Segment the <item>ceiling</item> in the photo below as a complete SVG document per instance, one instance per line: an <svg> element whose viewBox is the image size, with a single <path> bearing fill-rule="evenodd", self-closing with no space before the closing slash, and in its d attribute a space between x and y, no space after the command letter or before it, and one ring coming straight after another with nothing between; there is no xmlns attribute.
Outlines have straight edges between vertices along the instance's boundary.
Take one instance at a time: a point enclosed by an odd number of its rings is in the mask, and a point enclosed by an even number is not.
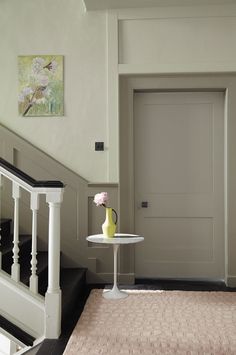
<svg viewBox="0 0 236 355"><path fill-rule="evenodd" d="M102 10L110 9L131 8L143 8L147 7L168 6L177 6L200 5L217 5L236 4L236 0L83 0L87 11Z"/></svg>

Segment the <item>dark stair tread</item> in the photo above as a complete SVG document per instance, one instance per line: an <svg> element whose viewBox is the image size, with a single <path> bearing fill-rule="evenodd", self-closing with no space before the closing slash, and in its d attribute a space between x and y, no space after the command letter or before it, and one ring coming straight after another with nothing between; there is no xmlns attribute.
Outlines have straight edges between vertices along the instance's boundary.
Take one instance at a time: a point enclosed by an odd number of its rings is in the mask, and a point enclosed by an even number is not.
<svg viewBox="0 0 236 355"><path fill-rule="evenodd" d="M0 327L2 328L10 334L14 336L15 338L19 340L23 343L28 346L32 346L34 341L35 341L35 338L24 331L0 315Z"/></svg>

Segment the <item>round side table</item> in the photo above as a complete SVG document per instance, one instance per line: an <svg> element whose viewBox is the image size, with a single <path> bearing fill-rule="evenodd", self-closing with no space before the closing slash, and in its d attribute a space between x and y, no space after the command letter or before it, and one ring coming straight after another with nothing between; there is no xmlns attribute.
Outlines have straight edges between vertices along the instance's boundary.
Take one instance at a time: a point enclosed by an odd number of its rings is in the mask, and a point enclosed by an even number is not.
<svg viewBox="0 0 236 355"><path fill-rule="evenodd" d="M113 246L114 262L114 279L113 286L111 290L104 290L103 297L107 299L118 299L127 297L128 295L127 293L119 290L117 283L117 255L119 247L122 244L132 244L140 242L144 240L144 237L132 234L117 233L114 237L110 238L104 237L103 234L94 235L88 236L86 239L90 242L95 243L108 244L112 244Z"/></svg>

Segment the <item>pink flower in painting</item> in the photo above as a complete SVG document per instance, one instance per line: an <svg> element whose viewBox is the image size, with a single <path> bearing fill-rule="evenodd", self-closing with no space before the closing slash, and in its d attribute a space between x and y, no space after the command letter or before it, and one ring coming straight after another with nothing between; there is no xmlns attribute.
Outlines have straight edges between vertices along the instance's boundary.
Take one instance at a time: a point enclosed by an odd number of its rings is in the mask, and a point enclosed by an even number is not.
<svg viewBox="0 0 236 355"><path fill-rule="evenodd" d="M35 75L39 74L43 69L45 64L45 60L44 59L40 57L37 57L33 59L32 64L32 74Z"/></svg>
<svg viewBox="0 0 236 355"><path fill-rule="evenodd" d="M49 82L49 78L45 75L41 75L38 79L38 83L39 81L40 85L45 86L47 86Z"/></svg>
<svg viewBox="0 0 236 355"><path fill-rule="evenodd" d="M18 101L21 103L24 103L25 99L25 97L21 92L18 97Z"/></svg>
<svg viewBox="0 0 236 355"><path fill-rule="evenodd" d="M50 87L50 81L55 75L58 65L57 60L53 59L46 63L46 59L39 56L32 59L31 72L31 79L33 86L33 88L27 86L20 92L18 100L20 104L23 116L26 116L31 109L34 105L43 105L48 103L50 107L50 98L52 90Z"/></svg>
<svg viewBox="0 0 236 355"><path fill-rule="evenodd" d="M18 101L20 102L24 102L25 98L30 95L33 94L33 89L31 87L27 86L28 87L24 87L19 95Z"/></svg>
<svg viewBox="0 0 236 355"><path fill-rule="evenodd" d="M96 205L99 206L105 206L106 208L106 204L108 201L108 193L106 192L102 192L100 193L99 193L94 196L94 200L93 200Z"/></svg>

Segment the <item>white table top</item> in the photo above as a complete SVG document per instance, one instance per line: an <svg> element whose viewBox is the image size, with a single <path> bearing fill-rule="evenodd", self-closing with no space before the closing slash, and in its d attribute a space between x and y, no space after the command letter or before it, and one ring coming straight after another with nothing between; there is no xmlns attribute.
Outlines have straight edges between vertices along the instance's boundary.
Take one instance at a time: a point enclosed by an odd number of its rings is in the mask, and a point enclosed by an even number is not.
<svg viewBox="0 0 236 355"><path fill-rule="evenodd" d="M87 237L86 239L91 242L105 244L131 244L140 242L144 240L144 237L137 235L134 234L116 233L114 237L108 238L109 237L104 237L103 234L93 235Z"/></svg>

